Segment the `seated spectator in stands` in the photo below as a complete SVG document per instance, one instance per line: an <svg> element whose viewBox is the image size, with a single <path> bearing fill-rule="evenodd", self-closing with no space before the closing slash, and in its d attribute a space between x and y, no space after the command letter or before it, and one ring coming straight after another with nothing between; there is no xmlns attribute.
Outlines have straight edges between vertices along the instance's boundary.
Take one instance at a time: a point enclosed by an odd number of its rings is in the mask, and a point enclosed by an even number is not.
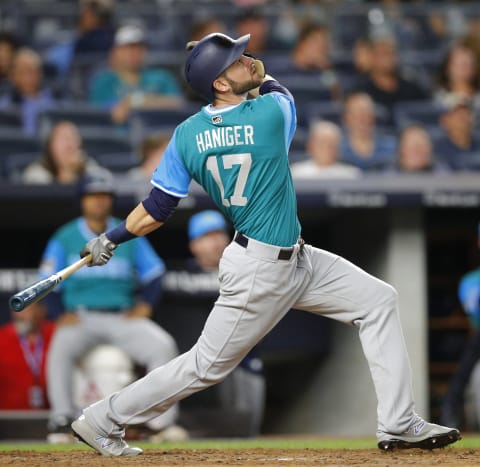
<svg viewBox="0 0 480 467"><path fill-rule="evenodd" d="M22 48L18 50L13 59L10 77L10 90L0 98L0 108L7 109L19 108L22 116L22 124L23 130L26 135L36 135L38 128L38 116L42 111L53 107L57 104L57 100L49 88L44 87L42 82L43 78L42 63L41 57L32 49Z"/></svg>
<svg viewBox="0 0 480 467"><path fill-rule="evenodd" d="M113 44L115 29L113 25L113 18L114 0L79 0L79 11L77 21L77 28L70 38L64 41L49 47L45 52L44 56L46 62L54 66L61 77L68 77L72 63L76 58L90 54L95 54L95 59L98 63L98 58L97 54L107 56Z"/></svg>
<svg viewBox="0 0 480 467"><path fill-rule="evenodd" d="M74 58L82 54L97 53L103 53L107 54L113 45L115 30L113 22L114 8L115 5L114 0L80 0L80 10L78 20L78 30L73 49Z"/></svg>
<svg viewBox="0 0 480 467"><path fill-rule="evenodd" d="M429 93L414 81L408 80L401 75L399 68L397 53L397 44L392 36L385 35L381 35L372 39L372 56L371 69L365 82L358 86L358 90L362 91L370 95L376 104L380 104L388 110L390 119L389 123L393 126L393 110L396 103L406 101L426 100L431 98Z"/></svg>
<svg viewBox="0 0 480 467"><path fill-rule="evenodd" d="M139 165L127 171L125 175L126 183L131 184L136 194L139 203L147 196L151 189L151 185L150 181L153 173L160 161L167 146L171 136L170 134L153 134L148 136L141 142L139 150Z"/></svg>
<svg viewBox="0 0 480 467"><path fill-rule="evenodd" d="M216 32L226 33L226 25L218 18L214 16L199 20L193 23L191 28L189 37L189 41L198 41L207 35Z"/></svg>
<svg viewBox="0 0 480 467"><path fill-rule="evenodd" d="M361 82L362 77L364 81L369 73L370 73L372 65L373 54L372 49L372 44L369 39L364 37L360 37L355 41L353 51L353 61L354 69L357 75L360 82Z"/></svg>
<svg viewBox="0 0 480 467"><path fill-rule="evenodd" d="M82 140L77 127L72 122L64 121L56 124L52 129L46 141L42 157L28 165L24 170L21 177L22 183L35 184L45 184L56 183L68 185L76 183L83 174L88 174L92 175L109 173L108 170L102 167L93 159L87 156L82 148Z"/></svg>
<svg viewBox="0 0 480 467"><path fill-rule="evenodd" d="M158 165L171 136L170 134L154 134L146 137L140 144L139 157L139 166L131 169L126 173L127 177L132 181L141 183L144 182L150 182L152 174Z"/></svg>
<svg viewBox="0 0 480 467"><path fill-rule="evenodd" d="M291 173L294 178L355 178L361 176L361 171L356 167L338 161L340 154L341 131L337 125L331 122L319 120L310 125L308 140L306 144L306 152L309 158L308 160L297 162L291 164Z"/></svg>
<svg viewBox="0 0 480 467"><path fill-rule="evenodd" d="M30 305L21 312L11 312L11 322L0 327L0 410L21 410L48 409L48 404L45 369L47 352L54 329L54 324L46 319L46 307L41 301Z"/></svg>
<svg viewBox="0 0 480 467"><path fill-rule="evenodd" d="M470 48L475 52L476 58L477 63L480 63L480 14L472 12L470 14L466 20L466 29L465 33L462 37L462 43L466 46Z"/></svg>
<svg viewBox="0 0 480 467"><path fill-rule="evenodd" d="M90 92L90 102L94 104L111 110L113 121L118 124L125 124L132 110L146 108L178 108L182 103L181 89L174 76L169 71L161 69L147 69L146 64L146 58L147 48L143 31L135 25L127 25L121 27L116 33L113 47L110 54L111 68L98 73L92 80Z"/></svg>
<svg viewBox="0 0 480 467"><path fill-rule="evenodd" d="M440 125L443 132L435 140L435 154L437 159L448 167L453 170L468 170L469 159L474 153L480 153L480 138L474 130L474 111L470 100L450 96L445 99L443 104L444 110L440 118Z"/></svg>
<svg viewBox="0 0 480 467"><path fill-rule="evenodd" d="M399 140L396 171L403 173L424 173L437 172L441 168L438 163L435 163L433 151L433 144L429 134L421 125L412 125L402 130Z"/></svg>
<svg viewBox="0 0 480 467"><path fill-rule="evenodd" d="M330 57L330 32L327 26L320 24L307 23L301 30L295 45L291 53L290 60L285 62L282 66L277 69L268 70L275 76L285 74L306 77L310 77L318 81L318 83L328 89L332 100L337 100L341 98L341 87Z"/></svg>
<svg viewBox="0 0 480 467"><path fill-rule="evenodd" d="M13 59L19 47L19 42L17 38L12 34L8 32L4 31L0 33L0 95L7 90L9 85L9 78L11 70Z"/></svg>
<svg viewBox="0 0 480 467"><path fill-rule="evenodd" d="M244 8L236 19L235 24L235 29L238 37L248 34L251 35L246 52L258 57L268 51L271 47L269 43L270 25L268 18L258 9L253 8Z"/></svg>
<svg viewBox="0 0 480 467"><path fill-rule="evenodd" d="M342 161L355 166L363 170L376 170L387 169L395 164L396 141L393 136L386 135L376 129L376 124L375 105L371 97L365 93L353 93L347 97L344 104L343 119L344 130L341 145L341 159Z"/></svg>
<svg viewBox="0 0 480 467"><path fill-rule="evenodd" d="M448 52L440 68L437 83L437 87L435 93L435 99L440 102L451 95L469 99L480 101L480 65L477 60L475 52L472 48L461 41L457 41Z"/></svg>

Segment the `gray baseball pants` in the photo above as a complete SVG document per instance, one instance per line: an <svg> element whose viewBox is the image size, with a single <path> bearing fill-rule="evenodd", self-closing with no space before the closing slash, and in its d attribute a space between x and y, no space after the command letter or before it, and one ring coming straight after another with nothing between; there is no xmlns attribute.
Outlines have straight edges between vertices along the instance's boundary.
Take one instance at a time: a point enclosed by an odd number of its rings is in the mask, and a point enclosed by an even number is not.
<svg viewBox="0 0 480 467"><path fill-rule="evenodd" d="M414 416L414 407L410 365L399 319L396 291L393 287L367 273L341 257L308 245L302 249L296 244L295 252L289 260L278 260L279 248L250 240L246 249L233 241L225 250L220 265L220 294L197 342L191 349L118 392L88 407L83 412L88 422L103 436L122 436L124 425L142 423L163 412L177 402L193 393L223 380L262 337L268 333L291 308L299 309L326 316L357 327L363 350L369 365L378 401L377 415L379 431L400 433L408 428Z"/></svg>
<svg viewBox="0 0 480 467"><path fill-rule="evenodd" d="M151 320L144 318L127 319L118 313L87 311L79 311L80 323L73 325L68 325L58 328L53 336L48 355L47 367L48 394L51 407L50 420L55 424L57 420L74 418L76 414L73 399L73 369L81 357L98 344L107 343L117 346L130 356L134 362L145 367L149 371L173 359L178 353L176 344L172 336ZM174 406L155 421L155 426L161 428L171 424L176 420L178 409Z"/></svg>

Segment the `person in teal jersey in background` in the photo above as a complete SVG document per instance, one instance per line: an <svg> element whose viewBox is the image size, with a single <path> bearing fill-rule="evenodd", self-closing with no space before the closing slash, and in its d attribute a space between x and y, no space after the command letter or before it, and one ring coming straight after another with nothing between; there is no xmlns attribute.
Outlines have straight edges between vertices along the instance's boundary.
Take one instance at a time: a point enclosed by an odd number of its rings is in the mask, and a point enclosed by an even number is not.
<svg viewBox="0 0 480 467"><path fill-rule="evenodd" d="M110 110L113 122L119 125L124 125L134 109L175 108L181 106L183 101L181 89L175 77L169 70L158 67L148 67L146 62L147 50L146 38L142 29L135 25L128 24L119 28L116 33L113 46L110 52L109 68L98 72L91 79L89 94L89 100L91 104Z"/></svg>
<svg viewBox="0 0 480 467"><path fill-rule="evenodd" d="M152 178L153 188L147 198L137 205L122 223L86 243L79 255L93 254L89 266L100 266L108 263L118 245L158 229L173 212L180 199L187 196L191 179L201 184L236 229L233 241L224 249L219 268L220 293L196 344L188 351L149 373L134 384L84 409L82 415L71 424L76 436L101 454L109 456L131 456L141 454L143 450L128 445L124 439L124 427L129 424L143 423L187 396L223 380L261 339L293 308L325 316L357 326L378 399L378 447L383 450L417 447L431 449L452 443L461 438L458 430L429 423L415 413L410 366L399 319L397 293L393 287L363 271L343 258L305 243L300 237L301 229L297 215L296 198L288 163L288 151L296 126L295 100L286 88L265 73L262 62L245 54L249 34L235 40L223 34L213 33L188 46L190 50L185 66L185 76L188 83L210 103L177 127Z"/></svg>
<svg viewBox="0 0 480 467"><path fill-rule="evenodd" d="M472 332L467 341L460 357L454 373L449 384L448 390L443 400L440 420L459 428L464 424L465 402L465 394L475 369L480 359L480 268L465 273L461 278L458 285L458 297L465 313L469 321ZM480 225L479 223L477 243L480 248Z"/></svg>
<svg viewBox="0 0 480 467"><path fill-rule="evenodd" d="M145 238L140 238L119 248L115 259L106 268L98 269L85 268L60 285L48 298L49 314L57 317L56 328L47 358L47 386L51 409L49 418L47 439L50 443L57 444L71 441L70 423L77 415L78 410L74 404L72 377L75 366L85 354L99 344L110 344L119 347L137 364L150 370L172 359L177 353L177 346L172 336L151 320L153 308L160 298L162 277L165 271L164 262ZM42 279L78 260L78 249L87 241L106 228L112 228L120 222L111 215L114 198L113 178L99 175L84 177L79 184L82 215L59 228L50 239L42 256L40 274ZM175 425L178 409L174 407L151 422L149 426L157 436L161 430L164 438L170 433L179 433L182 428Z"/></svg>

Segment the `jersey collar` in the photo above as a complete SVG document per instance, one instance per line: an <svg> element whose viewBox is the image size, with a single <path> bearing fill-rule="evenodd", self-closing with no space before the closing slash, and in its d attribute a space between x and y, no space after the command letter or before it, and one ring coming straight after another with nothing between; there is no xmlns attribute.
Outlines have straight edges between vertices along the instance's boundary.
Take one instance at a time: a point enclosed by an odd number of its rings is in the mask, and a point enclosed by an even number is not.
<svg viewBox="0 0 480 467"><path fill-rule="evenodd" d="M98 234L92 231L88 226L84 217L80 217L78 220L78 225L81 233L83 237L87 240L89 240L98 236ZM108 221L107 222L107 231L114 227L115 223L113 217L109 217Z"/></svg>
<svg viewBox="0 0 480 467"><path fill-rule="evenodd" d="M233 105L229 105L218 108L213 108L212 104L208 104L208 105L203 107L204 112L205 112L210 115L218 114L227 112L237 107L243 103L241 101L241 103Z"/></svg>

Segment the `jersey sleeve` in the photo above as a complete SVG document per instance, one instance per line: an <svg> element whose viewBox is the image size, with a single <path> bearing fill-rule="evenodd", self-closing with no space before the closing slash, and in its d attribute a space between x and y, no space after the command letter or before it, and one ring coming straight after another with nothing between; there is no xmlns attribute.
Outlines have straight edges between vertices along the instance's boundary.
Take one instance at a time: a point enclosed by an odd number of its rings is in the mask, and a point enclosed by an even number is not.
<svg viewBox="0 0 480 467"><path fill-rule="evenodd" d="M147 239L143 237L135 238L135 253L134 253L136 269L138 274L138 278L141 284L145 284L158 277L162 276L165 272L165 265L162 259L158 255Z"/></svg>
<svg viewBox="0 0 480 467"><path fill-rule="evenodd" d="M184 165L179 154L176 143L177 131L175 131L163 155L159 164L153 173L151 181L152 185L173 196L181 198L188 196L189 186L191 181L191 177Z"/></svg>
<svg viewBox="0 0 480 467"><path fill-rule="evenodd" d="M268 94L278 103L278 104L284 116L285 124L284 132L285 140L285 146L287 149L289 148L295 133L297 121L296 115L296 111L293 96L278 92L272 92Z"/></svg>
<svg viewBox="0 0 480 467"><path fill-rule="evenodd" d="M39 275L40 279L43 279L66 267L67 265L65 251L62 244L58 239L54 237L48 242L42 257L39 269Z"/></svg>

